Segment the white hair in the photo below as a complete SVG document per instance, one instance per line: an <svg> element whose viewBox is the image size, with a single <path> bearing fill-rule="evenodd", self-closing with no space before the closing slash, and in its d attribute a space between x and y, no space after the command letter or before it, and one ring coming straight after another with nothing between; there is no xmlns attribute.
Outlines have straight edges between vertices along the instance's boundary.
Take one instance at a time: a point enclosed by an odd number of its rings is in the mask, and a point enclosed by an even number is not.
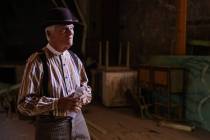
<svg viewBox="0 0 210 140"><path fill-rule="evenodd" d="M55 30L55 26L53 25L46 27L45 30L46 37L49 42L50 40L50 36L49 38L48 32L53 32Z"/></svg>

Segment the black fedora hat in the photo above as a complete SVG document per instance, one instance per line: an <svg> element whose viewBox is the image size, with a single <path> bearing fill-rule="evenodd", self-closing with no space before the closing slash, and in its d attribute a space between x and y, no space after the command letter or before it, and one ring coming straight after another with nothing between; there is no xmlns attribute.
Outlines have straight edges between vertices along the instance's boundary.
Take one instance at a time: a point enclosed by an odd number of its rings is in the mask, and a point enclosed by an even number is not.
<svg viewBox="0 0 210 140"><path fill-rule="evenodd" d="M78 20L72 13L68 8L58 7L56 8L51 9L47 12L44 22L44 28L45 28L52 25L63 24L74 24L79 22Z"/></svg>

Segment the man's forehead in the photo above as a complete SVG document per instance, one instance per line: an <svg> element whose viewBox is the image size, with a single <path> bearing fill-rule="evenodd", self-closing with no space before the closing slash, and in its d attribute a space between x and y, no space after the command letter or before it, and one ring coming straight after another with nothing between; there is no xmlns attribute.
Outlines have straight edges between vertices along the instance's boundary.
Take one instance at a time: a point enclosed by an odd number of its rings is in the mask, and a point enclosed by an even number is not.
<svg viewBox="0 0 210 140"><path fill-rule="evenodd" d="M74 25L72 24L65 25L63 24L57 24L59 25L54 25L54 26L59 28L66 27L74 27Z"/></svg>

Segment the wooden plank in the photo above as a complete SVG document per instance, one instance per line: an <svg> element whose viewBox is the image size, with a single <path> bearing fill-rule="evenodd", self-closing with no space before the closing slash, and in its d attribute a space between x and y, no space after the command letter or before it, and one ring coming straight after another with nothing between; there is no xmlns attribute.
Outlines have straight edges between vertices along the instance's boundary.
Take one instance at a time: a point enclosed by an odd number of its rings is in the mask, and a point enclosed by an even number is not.
<svg viewBox="0 0 210 140"><path fill-rule="evenodd" d="M190 126L182 124L175 123L171 122L161 121L159 123L160 126L164 126L170 128L174 128L175 129L187 131L189 132L193 130L194 129L196 128L194 126Z"/></svg>
<svg viewBox="0 0 210 140"><path fill-rule="evenodd" d="M93 128L102 134L105 134L103 135L107 134L107 131L103 128L98 125L93 123L92 121L86 120L88 126L92 127Z"/></svg>

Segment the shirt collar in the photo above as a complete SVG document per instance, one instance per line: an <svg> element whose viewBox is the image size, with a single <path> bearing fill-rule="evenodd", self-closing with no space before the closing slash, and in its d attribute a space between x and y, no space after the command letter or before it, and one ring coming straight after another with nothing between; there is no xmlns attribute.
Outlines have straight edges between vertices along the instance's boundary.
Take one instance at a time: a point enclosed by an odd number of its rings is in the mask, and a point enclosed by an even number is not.
<svg viewBox="0 0 210 140"><path fill-rule="evenodd" d="M56 51L48 42L47 47L53 54L58 55L62 55L63 53Z"/></svg>

